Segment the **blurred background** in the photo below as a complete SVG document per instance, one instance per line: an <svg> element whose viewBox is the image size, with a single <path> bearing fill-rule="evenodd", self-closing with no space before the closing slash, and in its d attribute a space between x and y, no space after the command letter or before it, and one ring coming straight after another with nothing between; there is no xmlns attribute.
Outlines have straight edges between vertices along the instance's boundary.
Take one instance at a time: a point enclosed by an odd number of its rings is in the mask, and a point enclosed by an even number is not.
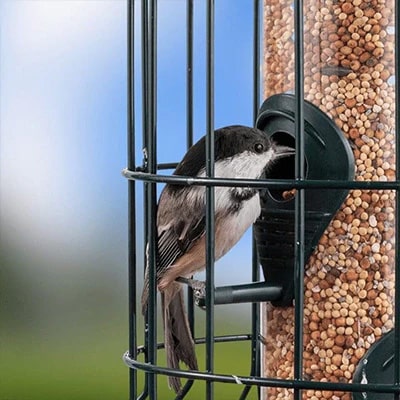
<svg viewBox="0 0 400 400"><path fill-rule="evenodd" d="M121 359L128 346L127 273L127 183L120 173L126 165L126 86L127 82L126 33L126 0L0 0L0 9L0 389L0 400L127 399L128 370ZM249 0L216 0L215 127L233 124L252 125L252 58L253 2ZM185 0L159 0L158 57L158 158L160 162L177 162L186 150L185 133ZM206 131L205 94L205 0L196 0L195 5L195 138L201 137ZM250 282L251 238L249 233L226 257L217 263L216 284ZM248 374L250 362L250 343L217 345L217 373ZM216 314L216 333L250 333L250 305L238 307L219 306ZM141 92L140 49L138 45L136 63L137 161L141 163ZM242 388L229 385L217 388L218 399L229 399ZM159 379L162 398L174 398L167 388L165 376ZM142 219L141 186L138 182L138 228ZM202 383L196 385L191 399L203 399ZM140 35L140 2L136 1L136 34ZM141 250L143 242L139 228L138 241ZM199 309L198 325L204 317ZM200 358L205 349L199 346Z"/></svg>

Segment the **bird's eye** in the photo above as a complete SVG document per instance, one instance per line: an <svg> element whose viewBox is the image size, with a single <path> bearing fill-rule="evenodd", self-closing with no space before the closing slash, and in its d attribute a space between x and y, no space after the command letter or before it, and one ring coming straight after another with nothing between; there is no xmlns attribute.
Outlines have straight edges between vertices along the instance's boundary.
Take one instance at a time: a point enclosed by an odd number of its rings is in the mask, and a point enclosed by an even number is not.
<svg viewBox="0 0 400 400"><path fill-rule="evenodd" d="M254 147L255 151L258 153L262 153L264 149L264 145L261 143L256 143Z"/></svg>

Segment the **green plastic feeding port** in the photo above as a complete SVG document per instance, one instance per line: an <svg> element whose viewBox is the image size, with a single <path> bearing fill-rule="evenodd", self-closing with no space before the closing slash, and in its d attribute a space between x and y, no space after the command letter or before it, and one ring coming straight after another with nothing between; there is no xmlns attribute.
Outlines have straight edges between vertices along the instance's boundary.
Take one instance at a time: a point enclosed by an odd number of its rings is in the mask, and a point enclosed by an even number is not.
<svg viewBox="0 0 400 400"><path fill-rule="evenodd" d="M294 285L295 194L291 191L266 189L261 196L262 212L255 225L255 235L258 254L266 283L275 284L283 288L282 296L271 304L278 306L292 306ZM306 180L353 180L355 168L353 153L349 144L343 133L327 115L311 103L304 101L304 144ZM325 189L319 188L309 189L305 188L305 262L309 258L317 245L324 231L349 193L347 189L330 188ZM290 94L280 94L269 97L261 106L255 126L262 130L277 144L295 147L295 97ZM267 179L295 179L295 156L279 159L267 173Z"/></svg>
<svg viewBox="0 0 400 400"><path fill-rule="evenodd" d="M355 371L352 382L364 384L393 384L394 372L394 361L395 335L393 330L383 336L380 340L373 344L360 361ZM395 398L392 393L386 393L363 392L359 393L353 393L353 400L387 400Z"/></svg>

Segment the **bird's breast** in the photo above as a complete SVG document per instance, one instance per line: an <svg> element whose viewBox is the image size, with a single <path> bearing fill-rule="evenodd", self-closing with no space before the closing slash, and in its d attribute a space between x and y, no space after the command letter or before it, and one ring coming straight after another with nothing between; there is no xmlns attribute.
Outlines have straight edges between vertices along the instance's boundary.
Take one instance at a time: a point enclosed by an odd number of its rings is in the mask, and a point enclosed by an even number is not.
<svg viewBox="0 0 400 400"><path fill-rule="evenodd" d="M260 214L261 210L259 196L258 192L248 200L243 200L240 204L240 208L234 212L231 212L224 216L219 218L216 222L215 240L216 244L216 259L220 258L236 244L246 231L256 220Z"/></svg>

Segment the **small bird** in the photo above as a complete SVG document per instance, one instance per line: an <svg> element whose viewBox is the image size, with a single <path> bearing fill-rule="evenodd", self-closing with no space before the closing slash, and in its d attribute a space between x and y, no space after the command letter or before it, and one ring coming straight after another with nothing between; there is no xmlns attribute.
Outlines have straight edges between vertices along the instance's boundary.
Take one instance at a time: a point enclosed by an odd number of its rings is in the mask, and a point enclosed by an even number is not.
<svg viewBox="0 0 400 400"><path fill-rule="evenodd" d="M193 370L198 369L195 347L185 310L182 285L175 280L180 277L189 278L196 272L205 268L205 224L206 205L205 186L186 186L174 184L166 184L160 196L157 212L157 246L156 269L157 287L161 294L166 353L168 367L178 369L180 360ZM217 129L215 133L215 161L214 176L222 178L243 178L258 179L279 158L294 154L294 148L276 145L259 129L236 125ZM261 211L259 193L255 188L243 187L215 187L215 261L226 254L238 241L249 227L255 222ZM173 174L194 177L206 177L205 136L189 149ZM146 267L145 279L142 297L142 311L146 313L148 297L148 272ZM179 393L181 386L180 378L169 376L169 386Z"/></svg>

